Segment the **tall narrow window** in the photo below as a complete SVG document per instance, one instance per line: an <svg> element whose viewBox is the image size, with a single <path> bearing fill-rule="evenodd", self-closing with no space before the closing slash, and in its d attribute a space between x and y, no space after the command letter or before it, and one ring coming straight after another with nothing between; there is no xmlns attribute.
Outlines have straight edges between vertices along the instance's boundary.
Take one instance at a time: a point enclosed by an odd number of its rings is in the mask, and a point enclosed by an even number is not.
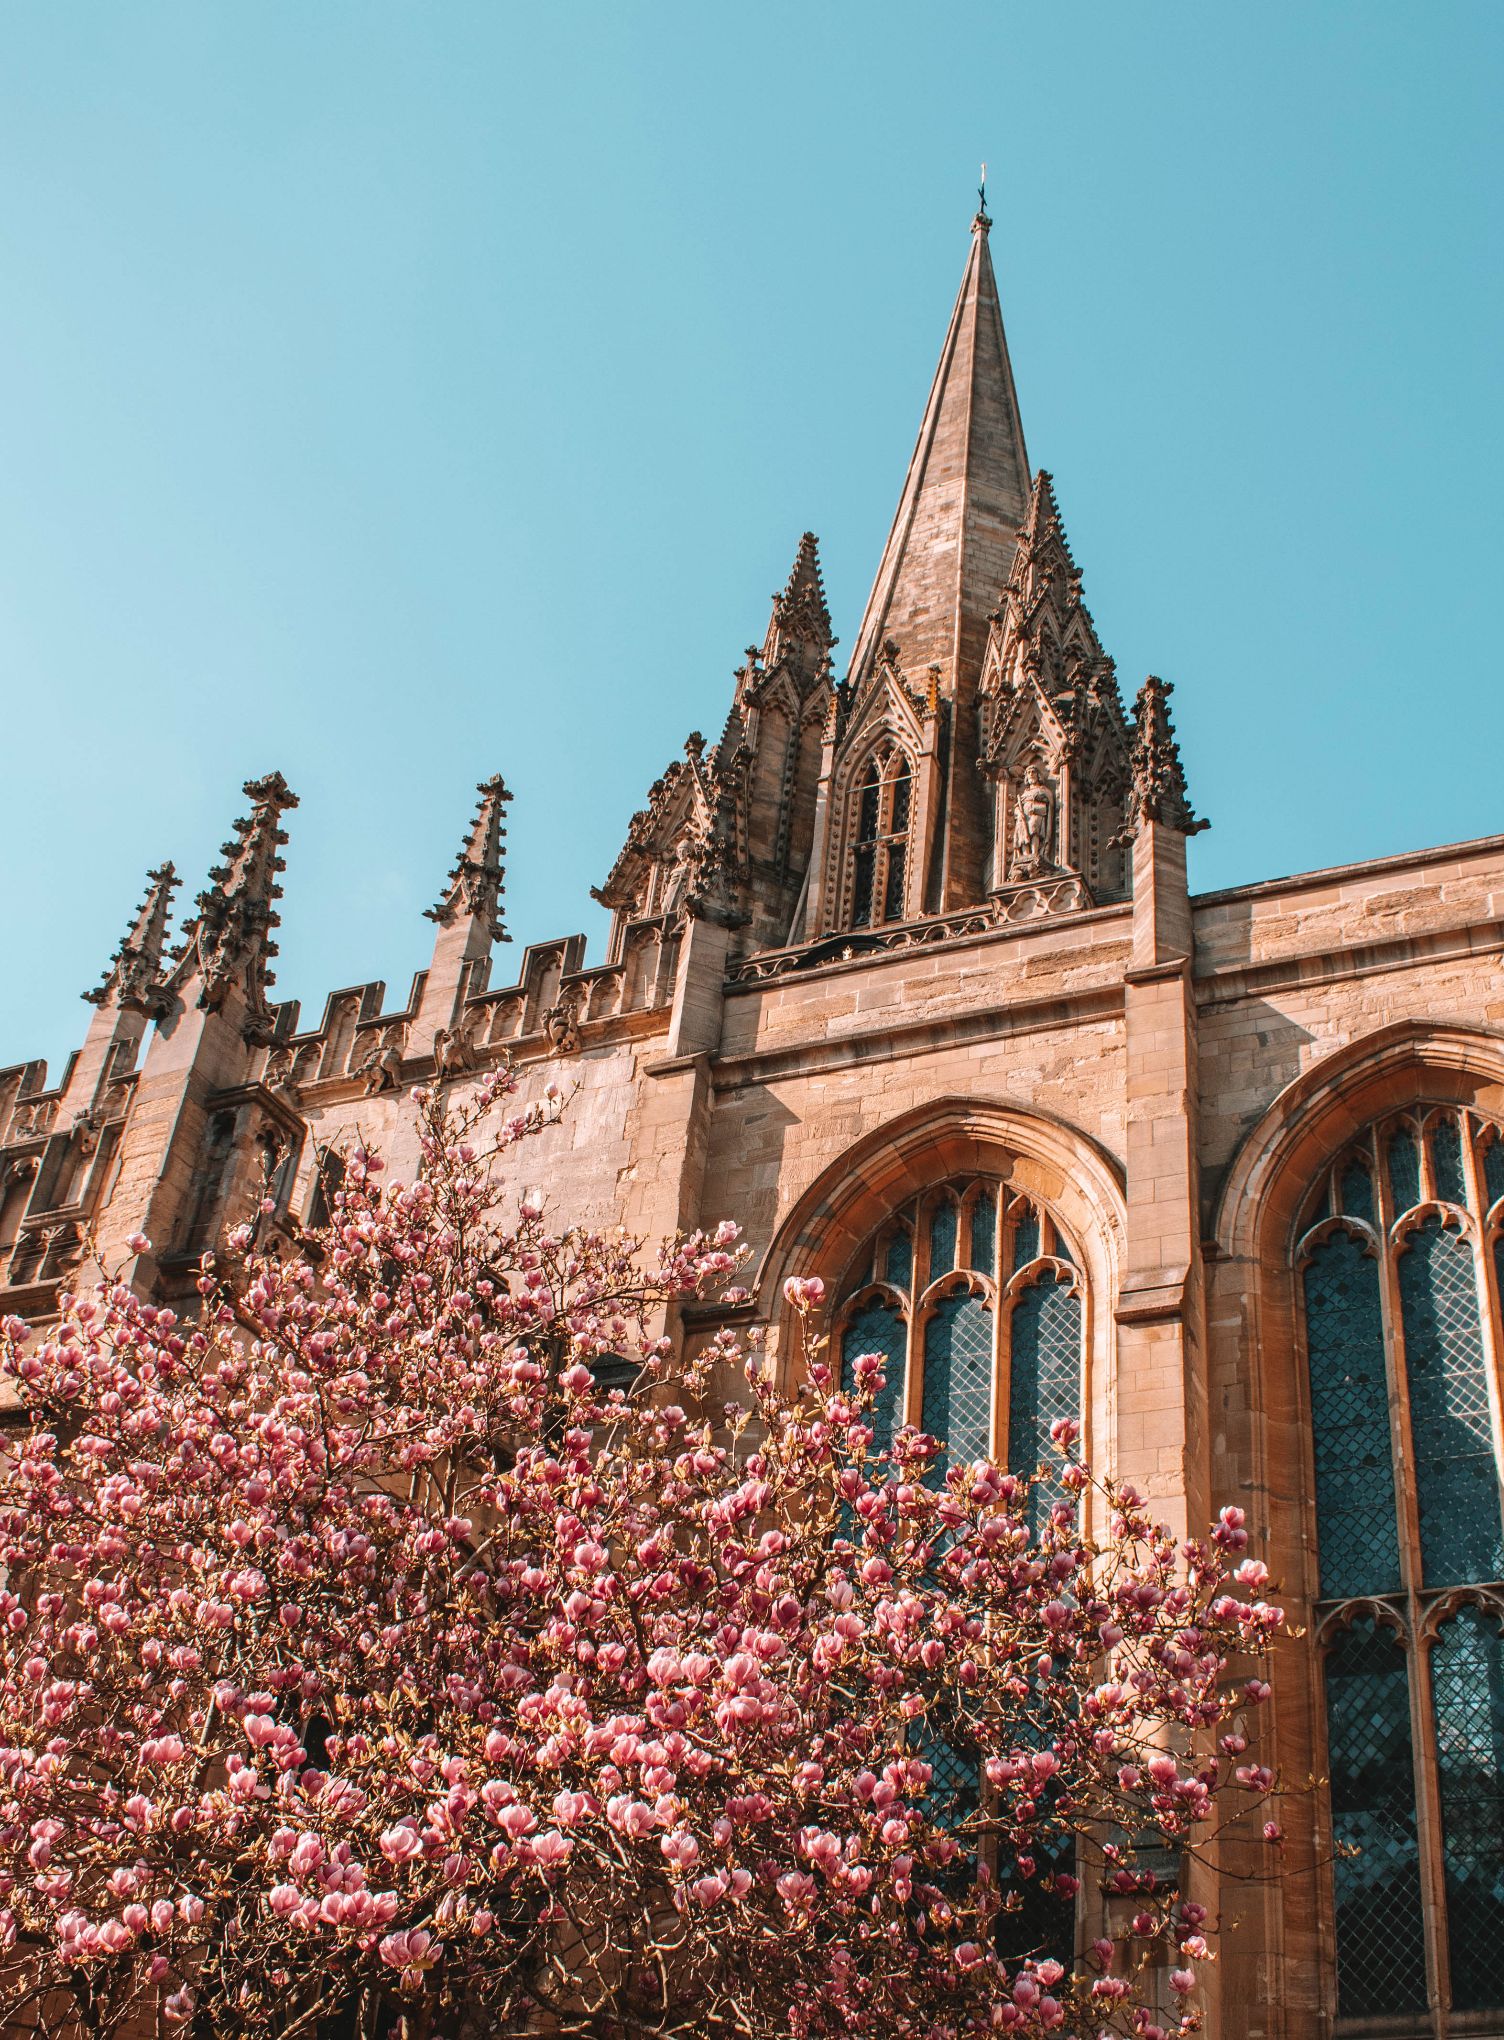
<svg viewBox="0 0 1504 2040"><path fill-rule="evenodd" d="M857 793L852 860L851 925L856 928L903 920L905 912L912 789L912 776L906 755L897 749L870 761Z"/></svg>
<svg viewBox="0 0 1504 2040"><path fill-rule="evenodd" d="M1453 2008L1478 2011L1504 2003L1504 1647L1498 1616L1466 1605L1442 1625L1432 1656L1432 1686L1440 1796Z"/></svg>
<svg viewBox="0 0 1504 2040"><path fill-rule="evenodd" d="M886 1447L905 1412L943 1445L931 1479L942 1480L949 1467L988 1456L1031 1478L1040 1464L1059 1466L1061 1455L1049 1434L1056 1417L1079 1418L1083 1407L1084 1289L1078 1261L1052 1213L1006 1186L1009 1168L938 1185L895 1210L865 1243L847 1273L835 1329L845 1385L852 1385L857 1357L880 1352L887 1380L870 1417L877 1447ZM1009 1957L1028 1952L1068 1959L1074 1947L1076 1901L1061 1894L1053 1879L1076 1865L1071 1835L1050 1835L1047 1828L1032 1876L1016 1875L998 1945ZM938 1695L916 1728L916 1750L932 1768L932 1802L939 1817L960 1827L980 1809L982 1796L975 1745L964 1715ZM1065 1491L1046 1479L1030 1497L1033 1522Z"/></svg>
<svg viewBox="0 0 1504 2040"><path fill-rule="evenodd" d="M1333 1836L1340 1852L1334 1862L1339 2005L1344 2017L1425 2010L1426 1966L1406 1656L1398 1635L1370 1619L1360 1618L1338 1636L1326 1659L1328 1750Z"/></svg>
<svg viewBox="0 0 1504 2040"><path fill-rule="evenodd" d="M1496 1433L1499 1385L1491 1376L1504 1340L1497 1318L1504 1253L1498 1192L1500 1129L1449 1105L1375 1125L1313 1184L1296 1261L1308 1366L1321 1618L1331 1636L1325 1667L1339 2018L1416 2015L1432 2003L1469 2013L1504 2010L1504 1654L1496 1585L1504 1576L1504 1526ZM1438 1973L1428 1974L1428 1947L1438 1950Z"/></svg>

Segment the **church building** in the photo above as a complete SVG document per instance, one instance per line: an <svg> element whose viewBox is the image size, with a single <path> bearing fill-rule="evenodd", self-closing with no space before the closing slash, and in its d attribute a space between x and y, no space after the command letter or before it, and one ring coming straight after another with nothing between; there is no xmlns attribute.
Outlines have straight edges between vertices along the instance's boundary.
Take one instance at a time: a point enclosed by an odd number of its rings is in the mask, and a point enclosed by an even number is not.
<svg viewBox="0 0 1504 2040"><path fill-rule="evenodd" d="M753 1301L681 1323L686 1339L725 1319L778 1318L787 1274L821 1275L837 1349L889 1355L886 1423L907 1420L1027 1472L1057 1415L1079 1415L1089 1461L1137 1481L1162 1517L1191 1531L1238 1503L1295 1628L1255 1731L1289 1786L1280 1858L1235 1824L1207 1866L1169 1864L1220 1922L1221 1961L1205 1971L1208 2030L1228 2038L1504 2033L1504 972L1504 835L1193 895L1185 843L1200 828L1159 677L1124 693L1094 626L1050 475L1031 468L981 212L900 499L849 663L838 669L814 536L807 534L735 683L718 737L692 735L650 790L596 896L612 914L606 960L588 964L578 935L533 945L499 969L507 788L488 777L435 906L432 958L399 1005L378 982L333 990L314 1014L271 995L290 789L277 772L245 785L246 811L172 941L173 866L160 867L96 991L84 1041L56 1078L38 1061L0 1069L0 1310L45 1320L88 1251L158 1298L190 1295L197 1257L266 1194L288 1235L322 1215L356 1136L412 1168L411 1085L457 1084L510 1056L526 1103L561 1081L571 1103L527 1156L562 1223L620 1224L648 1237L735 1217L756 1251ZM1085 1878L1072 1931L1089 1941L1112 1901Z"/></svg>

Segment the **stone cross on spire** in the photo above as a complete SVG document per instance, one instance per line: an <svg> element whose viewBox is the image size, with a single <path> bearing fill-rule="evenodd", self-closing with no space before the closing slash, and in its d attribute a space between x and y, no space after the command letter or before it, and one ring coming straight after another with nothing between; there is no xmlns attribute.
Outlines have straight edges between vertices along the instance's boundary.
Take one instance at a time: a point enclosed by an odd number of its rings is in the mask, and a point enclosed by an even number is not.
<svg viewBox="0 0 1504 2040"><path fill-rule="evenodd" d="M196 898L197 916L187 924L178 963L171 981L176 990L198 981L197 1006L211 1013L221 1012L232 990L238 990L246 1008L244 1030L248 1041L268 1040L272 1021L265 990L275 979L267 964L278 953L272 934L280 922L275 903L283 894L277 879L286 866L279 852L289 839L279 825L281 814L299 805L281 773L275 772L242 787L253 811L235 822L235 836L221 848L225 863L211 870L209 887Z"/></svg>
<svg viewBox="0 0 1504 2040"><path fill-rule="evenodd" d="M427 917L446 928L465 916L484 924L487 942L509 940L502 919L500 903L504 887L504 864L502 847L506 833L504 824L505 808L512 798L499 773L476 786L481 797L467 839L448 877L444 895L433 908L426 910Z"/></svg>
<svg viewBox="0 0 1504 2040"><path fill-rule="evenodd" d="M109 1003L154 1017L161 1013L167 995L161 973L173 894L180 882L170 859L147 874L148 890L100 985L82 995L88 1002L102 1007Z"/></svg>

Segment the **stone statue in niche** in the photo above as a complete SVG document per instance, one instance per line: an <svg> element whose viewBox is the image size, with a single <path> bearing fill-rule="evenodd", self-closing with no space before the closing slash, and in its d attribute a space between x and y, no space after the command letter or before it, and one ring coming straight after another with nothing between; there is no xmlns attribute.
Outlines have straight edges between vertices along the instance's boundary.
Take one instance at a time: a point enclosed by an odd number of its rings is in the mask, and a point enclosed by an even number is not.
<svg viewBox="0 0 1504 2040"><path fill-rule="evenodd" d="M684 911L693 879L698 847L693 829L686 826L676 842L673 862L667 874L663 891L662 912L666 918Z"/></svg>
<svg viewBox="0 0 1504 2040"><path fill-rule="evenodd" d="M1052 868L1053 832L1055 798L1039 760L1033 757L1027 765L1022 782L1015 795L1010 865L1010 876L1016 878L1034 877Z"/></svg>

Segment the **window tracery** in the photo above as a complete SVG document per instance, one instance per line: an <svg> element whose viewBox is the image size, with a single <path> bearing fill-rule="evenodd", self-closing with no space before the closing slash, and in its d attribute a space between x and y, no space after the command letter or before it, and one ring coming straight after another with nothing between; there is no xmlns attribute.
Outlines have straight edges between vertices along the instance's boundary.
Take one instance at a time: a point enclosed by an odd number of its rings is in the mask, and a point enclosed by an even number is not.
<svg viewBox="0 0 1504 2040"><path fill-rule="evenodd" d="M869 761L856 795L852 857L851 926L857 929L904 919L913 779L907 755L897 747Z"/></svg>
<svg viewBox="0 0 1504 2040"><path fill-rule="evenodd" d="M890 1362L873 1422L881 1446L900 1423L915 1423L944 1441L947 1460L993 1455L1017 1474L1031 1474L1050 1453L1049 1426L1059 1417L1079 1418L1082 1406L1083 1292L1075 1255L1054 1217L1027 1195L1008 1191L998 1177L978 1177L943 1184L906 1203L868 1240L847 1280L836 1332L845 1380L858 1354L881 1351Z"/></svg>
<svg viewBox="0 0 1504 2040"><path fill-rule="evenodd" d="M1330 1872L1339 2020L1408 2017L1423 2029L1429 2007L1476 2012L1504 2007L1504 1534L1500 1463L1501 1280L1504 1276L1504 1132L1477 1114L1451 1106L1395 1115L1370 1127L1323 1175L1308 1199L1296 1255L1311 1423L1317 1578L1333 1858Z"/></svg>

